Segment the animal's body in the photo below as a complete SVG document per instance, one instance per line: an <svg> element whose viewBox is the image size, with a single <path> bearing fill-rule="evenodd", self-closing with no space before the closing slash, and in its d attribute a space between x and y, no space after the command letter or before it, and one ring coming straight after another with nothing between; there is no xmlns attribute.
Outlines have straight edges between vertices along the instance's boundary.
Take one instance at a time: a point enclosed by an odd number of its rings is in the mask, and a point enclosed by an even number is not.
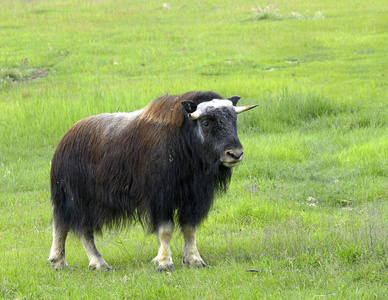
<svg viewBox="0 0 388 300"><path fill-rule="evenodd" d="M237 113L247 110L254 107L236 107L238 96L223 100L221 96L213 92L191 92L177 96L166 96L156 99L143 109L132 113L101 114L80 120L66 133L59 143L52 160L51 173L51 200L53 207L53 241L49 260L55 269L67 267L65 259L65 243L68 232L72 231L79 235L90 261L89 268L102 269L111 269L95 246L93 233L100 233L104 227L121 226L133 221L139 221L148 225L150 230L158 235L160 246L158 254L153 261L157 264L159 270L174 269L170 246L175 223L181 227L185 241L183 263L189 266L206 266L196 247L195 238L196 227L207 215L212 203L216 190L225 191L231 176L231 168L239 163L243 156L243 149L238 137L236 123Z"/></svg>

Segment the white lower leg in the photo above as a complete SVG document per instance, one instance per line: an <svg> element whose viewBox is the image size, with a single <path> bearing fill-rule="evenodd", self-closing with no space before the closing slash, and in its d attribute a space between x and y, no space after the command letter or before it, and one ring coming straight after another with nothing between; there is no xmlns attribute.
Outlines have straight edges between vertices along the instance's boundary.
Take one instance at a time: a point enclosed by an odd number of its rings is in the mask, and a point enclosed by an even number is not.
<svg viewBox="0 0 388 300"><path fill-rule="evenodd" d="M55 268L53 269L58 269L67 268L68 266L65 259L65 244L68 232L69 231L59 228L54 219L53 226L53 238L52 245L49 258L48 259L51 263L51 265Z"/></svg>
<svg viewBox="0 0 388 300"><path fill-rule="evenodd" d="M183 225L182 229L184 240L183 263L190 267L191 266L202 267L206 266L206 265L200 256L199 252L196 246L196 228L192 226L187 225Z"/></svg>
<svg viewBox="0 0 388 300"><path fill-rule="evenodd" d="M168 269L174 270L174 266L172 258L172 255L170 247L170 242L172 238L173 234L174 226L172 222L167 222L169 223L165 223L158 228L158 240L160 245L159 249L158 254L152 261L154 263L158 265L158 271L164 271Z"/></svg>
<svg viewBox="0 0 388 300"><path fill-rule="evenodd" d="M90 262L88 268L91 269L105 270L109 270L111 269L102 256L99 252L94 242L94 238L93 234L85 234L81 236L81 240Z"/></svg>

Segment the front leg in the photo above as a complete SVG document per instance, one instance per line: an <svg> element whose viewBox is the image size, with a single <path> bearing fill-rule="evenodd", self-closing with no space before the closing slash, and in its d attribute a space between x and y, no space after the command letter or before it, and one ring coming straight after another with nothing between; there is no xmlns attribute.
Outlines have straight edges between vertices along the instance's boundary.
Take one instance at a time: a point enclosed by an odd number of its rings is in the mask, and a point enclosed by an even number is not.
<svg viewBox="0 0 388 300"><path fill-rule="evenodd" d="M187 225L183 225L185 226L182 226L182 230L184 238L183 264L185 264L189 267L193 266L198 267L205 267L206 265L205 263L200 256L199 252L196 246L196 227Z"/></svg>
<svg viewBox="0 0 388 300"><path fill-rule="evenodd" d="M161 272L169 270L175 270L172 258L172 254L170 248L170 243L173 234L174 226L172 222L167 222L158 227L158 240L160 245L158 255L151 261L158 266L157 270Z"/></svg>

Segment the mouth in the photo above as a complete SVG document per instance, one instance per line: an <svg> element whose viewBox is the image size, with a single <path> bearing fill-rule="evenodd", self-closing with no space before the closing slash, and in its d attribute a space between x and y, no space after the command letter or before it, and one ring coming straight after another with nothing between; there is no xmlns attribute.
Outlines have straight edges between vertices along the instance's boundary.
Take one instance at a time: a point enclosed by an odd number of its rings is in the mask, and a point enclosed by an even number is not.
<svg viewBox="0 0 388 300"><path fill-rule="evenodd" d="M232 168L236 166L242 161L242 156L241 158L234 160L221 160L221 162L225 167Z"/></svg>

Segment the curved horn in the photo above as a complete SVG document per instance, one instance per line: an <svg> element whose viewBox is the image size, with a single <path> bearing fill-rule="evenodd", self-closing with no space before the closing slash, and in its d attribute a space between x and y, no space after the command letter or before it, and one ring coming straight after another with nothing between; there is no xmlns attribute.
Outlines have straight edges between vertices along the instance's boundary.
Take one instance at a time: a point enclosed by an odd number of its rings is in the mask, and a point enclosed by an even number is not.
<svg viewBox="0 0 388 300"><path fill-rule="evenodd" d="M256 107L258 105L253 105L251 106L238 106L234 107L237 114L238 114L245 111L249 110Z"/></svg>
<svg viewBox="0 0 388 300"><path fill-rule="evenodd" d="M197 110L192 113L188 114L190 119L195 120L200 119L201 117L202 112L201 110Z"/></svg>

